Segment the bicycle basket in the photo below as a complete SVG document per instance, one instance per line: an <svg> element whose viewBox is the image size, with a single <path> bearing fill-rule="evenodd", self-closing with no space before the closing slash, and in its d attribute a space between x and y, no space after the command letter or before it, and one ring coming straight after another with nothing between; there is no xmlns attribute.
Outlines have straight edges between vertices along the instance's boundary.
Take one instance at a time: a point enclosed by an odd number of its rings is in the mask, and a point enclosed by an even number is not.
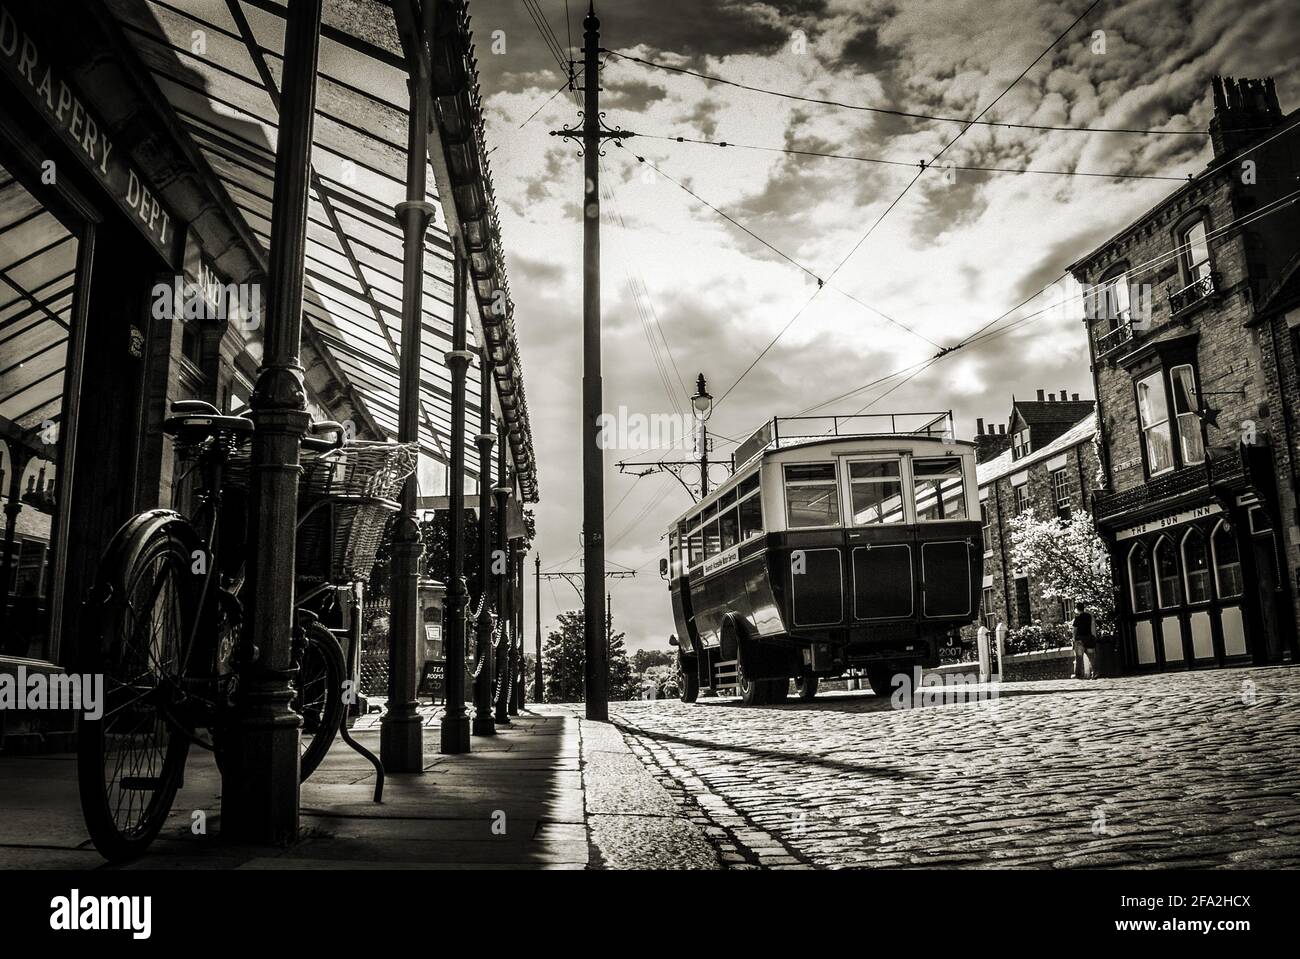
<svg viewBox="0 0 1300 959"><path fill-rule="evenodd" d="M296 575L299 582L347 584L368 579L390 517L398 508L397 498L406 479L415 472L418 462L418 444L356 441L327 453L303 455L303 474L299 488L299 517L296 557Z"/></svg>

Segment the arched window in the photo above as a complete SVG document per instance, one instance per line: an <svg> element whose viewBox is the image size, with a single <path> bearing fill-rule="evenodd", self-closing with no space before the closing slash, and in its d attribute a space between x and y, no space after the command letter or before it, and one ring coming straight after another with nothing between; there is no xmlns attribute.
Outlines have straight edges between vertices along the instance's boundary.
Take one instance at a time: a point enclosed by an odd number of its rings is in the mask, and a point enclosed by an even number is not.
<svg viewBox="0 0 1300 959"><path fill-rule="evenodd" d="M1243 592L1243 577L1236 538L1225 522L1219 521L1212 534L1211 542L1217 590L1221 600L1241 596Z"/></svg>
<svg viewBox="0 0 1300 959"><path fill-rule="evenodd" d="M1182 547L1186 597L1189 603L1200 603L1209 602L1211 594L1209 559L1204 535L1199 528L1193 527L1183 536Z"/></svg>
<svg viewBox="0 0 1300 959"><path fill-rule="evenodd" d="M1154 562L1157 586L1157 595L1160 608L1165 609L1180 605L1179 576L1177 553L1174 543L1170 538L1162 536L1157 542L1154 549Z"/></svg>
<svg viewBox="0 0 1300 959"><path fill-rule="evenodd" d="M1150 559L1146 546L1139 542L1134 545L1130 551L1128 560L1132 607L1135 614L1147 612L1153 609L1154 603L1153 583Z"/></svg>

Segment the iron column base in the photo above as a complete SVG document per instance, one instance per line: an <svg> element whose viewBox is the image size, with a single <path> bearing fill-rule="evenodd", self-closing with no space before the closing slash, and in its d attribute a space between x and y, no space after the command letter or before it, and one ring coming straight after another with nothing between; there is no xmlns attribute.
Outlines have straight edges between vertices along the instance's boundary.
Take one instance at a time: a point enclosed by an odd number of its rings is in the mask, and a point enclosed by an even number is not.
<svg viewBox="0 0 1300 959"><path fill-rule="evenodd" d="M440 752L444 754L455 754L466 753L470 751L470 744L471 724L468 716L463 714L458 716L443 716L440 728Z"/></svg>
<svg viewBox="0 0 1300 959"><path fill-rule="evenodd" d="M418 773L423 771L422 719L413 709L408 714L403 710L394 711L390 709L381 719L381 761L386 773Z"/></svg>

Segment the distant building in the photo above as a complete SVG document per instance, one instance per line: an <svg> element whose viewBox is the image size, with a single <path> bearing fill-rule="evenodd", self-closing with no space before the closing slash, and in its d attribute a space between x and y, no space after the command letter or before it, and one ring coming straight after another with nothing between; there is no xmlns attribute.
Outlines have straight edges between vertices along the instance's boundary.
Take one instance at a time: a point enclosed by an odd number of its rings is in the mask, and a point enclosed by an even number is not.
<svg viewBox="0 0 1300 959"><path fill-rule="evenodd" d="M1010 520L1030 508L1040 518L1059 517L1066 519L1088 510L1099 469L1094 443L1096 431L1095 402L1049 393L1039 389L1036 402L1014 400L1007 424L985 430L983 418L978 421L976 441L978 457L977 476L982 526L984 573L980 621L992 630L999 621L1014 629L1036 621L1048 625L1070 621L1069 600L1045 598L1040 584L1017 572L1010 560Z"/></svg>
<svg viewBox="0 0 1300 959"><path fill-rule="evenodd" d="M1129 669L1153 670L1281 660L1295 645L1297 615L1292 570L1300 571L1300 533L1296 521L1297 443L1294 419L1300 406L1296 372L1297 295L1295 269L1300 233L1300 207L1293 202L1300 172L1300 110L1283 117L1272 81L1213 79L1214 115L1210 128L1215 156L1206 170L1072 265L1071 273L1085 287L1085 310L1101 433L1104 489L1093 496L1092 511L1111 548L1119 593L1121 652Z"/></svg>

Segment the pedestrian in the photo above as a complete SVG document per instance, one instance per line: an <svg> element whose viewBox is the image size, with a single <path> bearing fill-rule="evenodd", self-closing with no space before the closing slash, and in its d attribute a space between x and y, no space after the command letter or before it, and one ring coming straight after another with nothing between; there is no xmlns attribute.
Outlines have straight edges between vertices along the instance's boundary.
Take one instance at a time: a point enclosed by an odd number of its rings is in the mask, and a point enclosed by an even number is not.
<svg viewBox="0 0 1300 959"><path fill-rule="evenodd" d="M1093 616L1086 611L1083 601L1079 600L1074 604L1075 614L1073 621L1073 640L1074 664L1072 678L1079 679L1096 679L1094 660L1096 642L1093 630Z"/></svg>

